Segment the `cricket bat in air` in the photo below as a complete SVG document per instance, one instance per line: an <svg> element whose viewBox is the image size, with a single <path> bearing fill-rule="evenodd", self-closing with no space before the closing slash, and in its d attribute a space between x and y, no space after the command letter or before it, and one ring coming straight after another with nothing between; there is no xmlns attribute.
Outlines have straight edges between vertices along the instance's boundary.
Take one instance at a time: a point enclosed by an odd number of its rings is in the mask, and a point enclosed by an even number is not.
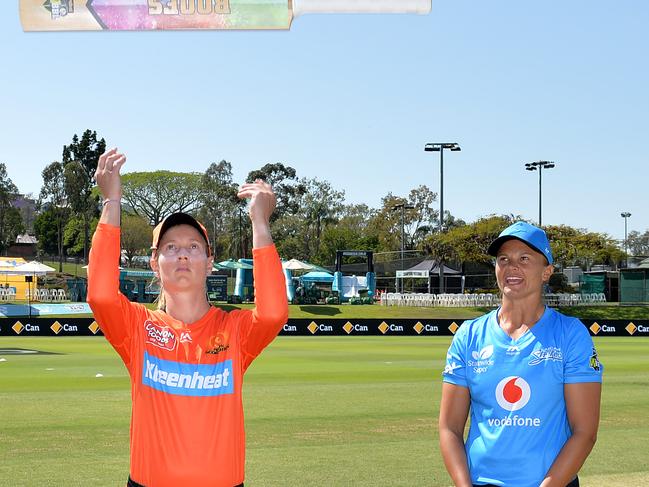
<svg viewBox="0 0 649 487"><path fill-rule="evenodd" d="M24 31L146 30L170 30L191 29L236 30L289 29L294 18L303 14L316 13L399 13L426 14L430 12L432 0L19 0L21 21Z"/></svg>

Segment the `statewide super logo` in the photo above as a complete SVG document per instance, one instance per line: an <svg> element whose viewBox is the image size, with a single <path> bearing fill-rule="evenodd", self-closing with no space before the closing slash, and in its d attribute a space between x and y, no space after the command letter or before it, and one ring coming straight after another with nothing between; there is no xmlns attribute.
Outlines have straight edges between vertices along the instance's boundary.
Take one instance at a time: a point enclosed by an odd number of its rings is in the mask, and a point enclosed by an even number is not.
<svg viewBox="0 0 649 487"><path fill-rule="evenodd" d="M472 357L476 360L485 360L490 358L493 354L493 349L494 349L493 345L488 345L480 350L479 352L474 350L472 353Z"/></svg>
<svg viewBox="0 0 649 487"><path fill-rule="evenodd" d="M155 346L172 352L176 347L177 342L175 333L169 327L157 325L149 320L146 320L144 325L146 336L146 342Z"/></svg>
<svg viewBox="0 0 649 487"><path fill-rule="evenodd" d="M510 376L501 380L496 387L495 395L499 406L508 411L516 411L521 409L529 402L531 395L531 389L528 383L523 378L515 376Z"/></svg>
<svg viewBox="0 0 649 487"><path fill-rule="evenodd" d="M493 345L487 345L481 349L472 351L471 355L473 360L467 360L467 367L472 367L475 374L480 374L486 372L490 366L494 365L494 361L492 358L494 351Z"/></svg>

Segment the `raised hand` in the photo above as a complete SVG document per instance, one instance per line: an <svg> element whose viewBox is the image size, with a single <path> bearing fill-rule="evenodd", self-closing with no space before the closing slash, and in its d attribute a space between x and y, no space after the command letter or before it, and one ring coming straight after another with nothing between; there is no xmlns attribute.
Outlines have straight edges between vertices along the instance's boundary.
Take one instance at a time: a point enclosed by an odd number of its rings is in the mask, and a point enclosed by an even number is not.
<svg viewBox="0 0 649 487"><path fill-rule="evenodd" d="M270 218L276 206L276 197L270 185L258 178L255 182L242 184L237 196L242 199L250 198L249 211L252 224L253 244L254 249L273 244L270 232Z"/></svg>
<svg viewBox="0 0 649 487"><path fill-rule="evenodd" d="M112 200L121 200L121 183L120 170L126 161L126 156L118 151L117 147L107 151L100 156L95 174L95 179L104 198Z"/></svg>
<svg viewBox="0 0 649 487"><path fill-rule="evenodd" d="M241 186L237 196L242 199L250 198L249 210L249 214L252 222L256 224L268 224L276 205L276 197L271 186L262 180L258 179L251 183L246 183Z"/></svg>

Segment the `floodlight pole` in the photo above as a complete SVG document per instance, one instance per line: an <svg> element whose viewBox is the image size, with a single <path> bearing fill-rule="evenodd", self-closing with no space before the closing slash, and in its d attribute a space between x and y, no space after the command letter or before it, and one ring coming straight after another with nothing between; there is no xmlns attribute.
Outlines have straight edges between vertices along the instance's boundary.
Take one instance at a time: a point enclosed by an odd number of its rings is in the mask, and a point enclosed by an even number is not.
<svg viewBox="0 0 649 487"><path fill-rule="evenodd" d="M526 170L530 171L534 171L538 170L539 174L539 213L538 224L540 228L542 225L542 169L549 169L555 167L555 163L552 161L535 161L537 162L527 163L525 165Z"/></svg>
<svg viewBox="0 0 649 487"><path fill-rule="evenodd" d="M444 228L444 203L443 180L443 154L444 150L461 151L461 148L458 143L429 143L425 145L424 151L436 151L440 152L440 204L439 227L440 236ZM443 268L444 268L442 255L438 256L439 280L439 292L444 294L445 290L444 273Z"/></svg>
<svg viewBox="0 0 649 487"><path fill-rule="evenodd" d="M624 235L625 235L624 240L624 246L626 266L628 269L628 248L627 250L628 244L627 223L627 219L632 216L630 212L622 212L620 216L624 218L624 226L625 230Z"/></svg>
<svg viewBox="0 0 649 487"><path fill-rule="evenodd" d="M404 270L404 259L405 241L405 237L404 218L406 209L414 209L414 206L404 203L400 203L392 206L393 211L401 209L401 250L400 254L401 260L401 270ZM402 277L401 286L402 293L404 289L403 283L403 279Z"/></svg>

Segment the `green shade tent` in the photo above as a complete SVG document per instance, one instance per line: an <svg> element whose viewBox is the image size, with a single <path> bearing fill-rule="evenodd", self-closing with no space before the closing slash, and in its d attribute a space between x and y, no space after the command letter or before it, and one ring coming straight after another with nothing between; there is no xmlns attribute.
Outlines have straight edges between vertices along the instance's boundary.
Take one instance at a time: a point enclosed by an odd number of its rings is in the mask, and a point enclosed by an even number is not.
<svg viewBox="0 0 649 487"><path fill-rule="evenodd" d="M217 270L230 270L245 269L249 269L247 270L253 269L253 266L249 264L236 261L232 259L219 262L213 267Z"/></svg>

